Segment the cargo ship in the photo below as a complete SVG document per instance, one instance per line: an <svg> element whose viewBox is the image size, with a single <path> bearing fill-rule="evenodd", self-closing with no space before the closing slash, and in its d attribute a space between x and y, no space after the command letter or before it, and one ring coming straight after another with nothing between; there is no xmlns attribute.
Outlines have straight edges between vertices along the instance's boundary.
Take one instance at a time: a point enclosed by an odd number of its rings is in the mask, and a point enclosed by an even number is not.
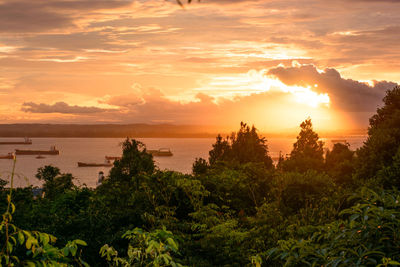
<svg viewBox="0 0 400 267"><path fill-rule="evenodd" d="M105 156L105 159L109 161L113 160L116 161L114 160L119 160L122 158L118 156Z"/></svg>
<svg viewBox="0 0 400 267"><path fill-rule="evenodd" d="M109 162L103 163L91 163L77 162L79 168L80 167L109 167L113 166L113 164Z"/></svg>
<svg viewBox="0 0 400 267"><path fill-rule="evenodd" d="M148 153L154 156L173 156L173 154L170 150L169 148L161 148L158 150L147 150Z"/></svg>
<svg viewBox="0 0 400 267"><path fill-rule="evenodd" d="M25 138L25 140L23 141L6 141L0 142L0 145L11 145L15 144L20 145L30 145L32 144L32 140L29 138Z"/></svg>
<svg viewBox="0 0 400 267"><path fill-rule="evenodd" d="M49 149L51 150L24 150L16 149L15 152L16 155L59 155L59 150L56 149L55 146L53 146Z"/></svg>

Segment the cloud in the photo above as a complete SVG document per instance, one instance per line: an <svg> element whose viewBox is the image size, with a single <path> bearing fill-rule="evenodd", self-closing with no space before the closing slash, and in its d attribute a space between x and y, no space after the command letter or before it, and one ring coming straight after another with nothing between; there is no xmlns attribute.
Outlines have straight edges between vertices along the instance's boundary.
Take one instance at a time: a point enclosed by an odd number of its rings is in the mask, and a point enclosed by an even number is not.
<svg viewBox="0 0 400 267"><path fill-rule="evenodd" d="M272 75L278 78L284 83L288 85L310 86L314 87L319 86L313 89L321 93L328 93L333 107L340 110L354 112L373 112L381 102L387 90L391 89L397 85L396 83L385 81L374 81L373 86L355 80L343 78L337 70L333 68L327 68L320 72L314 65L300 65L302 66L288 67L282 67L272 68L268 71L268 75Z"/></svg>
<svg viewBox="0 0 400 267"><path fill-rule="evenodd" d="M68 63L79 62L84 61L88 59L89 58L85 57L75 56L77 57L67 59L57 58L43 58L32 60L33 61L44 61L51 62L64 63Z"/></svg>
<svg viewBox="0 0 400 267"><path fill-rule="evenodd" d="M70 105L64 102L58 102L52 105L41 103L39 104L31 102L26 102L22 104L22 106L21 110L25 112L34 113L51 113L74 114L88 114L101 113L110 111L114 111L111 109L104 109L96 107L79 106L75 105Z"/></svg>
<svg viewBox="0 0 400 267"><path fill-rule="evenodd" d="M97 1L98 0L75 1L53 0L52 1L42 0L29 1L25 0L17 0L13 1L8 1L0 2L0 32L25 32L29 33L36 32L40 32L57 29L72 27L76 26L74 22L75 18L76 18L75 13L80 12L87 12L105 9L112 9L130 5L133 1L119 0Z"/></svg>
<svg viewBox="0 0 400 267"><path fill-rule="evenodd" d="M117 112L102 114L101 118L107 120L114 119L115 122L128 123L168 122L178 124L201 125L219 125L219 129L229 130L237 125L242 121L254 124L261 129L271 132L294 128L303 120L309 116L311 116L317 125L335 124L335 119L330 114L328 107L314 108L306 104L298 102L295 96L289 92L277 91L271 91L256 93L246 96L238 96L232 99L222 98L224 97L215 98L203 93L198 93L192 101L184 102L170 99L160 91L153 89L149 93L144 90L144 93L121 95L117 95L103 99L102 103L119 107ZM364 123L368 121L366 117ZM278 117L282 119L275 119Z"/></svg>

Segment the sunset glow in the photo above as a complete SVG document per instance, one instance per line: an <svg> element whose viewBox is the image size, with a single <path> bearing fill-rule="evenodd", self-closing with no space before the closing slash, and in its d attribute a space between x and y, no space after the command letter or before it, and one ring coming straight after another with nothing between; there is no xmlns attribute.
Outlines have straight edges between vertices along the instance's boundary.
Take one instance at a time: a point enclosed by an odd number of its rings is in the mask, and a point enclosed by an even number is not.
<svg viewBox="0 0 400 267"><path fill-rule="evenodd" d="M398 53L399 19L399 4L395 1L356 1L352 2L312 0L312 4L305 4L300 1L204 1L193 3L182 8L174 1L143 0L137 1L109 0L94 4L89 1L0 1L0 119L2 123L38 122L63 123L144 123L167 122L174 124L214 125L229 128L243 120L258 123L260 130L279 131L294 127L310 115L317 126L328 130L347 129L366 129L369 118L380 103L385 91L400 82L400 57ZM275 110L283 110L290 125L283 126L273 122ZM224 119L238 109L244 116ZM252 116L257 112L271 116ZM347 119L342 121L331 118L342 118L344 113ZM367 21L364 14L370 14Z"/></svg>

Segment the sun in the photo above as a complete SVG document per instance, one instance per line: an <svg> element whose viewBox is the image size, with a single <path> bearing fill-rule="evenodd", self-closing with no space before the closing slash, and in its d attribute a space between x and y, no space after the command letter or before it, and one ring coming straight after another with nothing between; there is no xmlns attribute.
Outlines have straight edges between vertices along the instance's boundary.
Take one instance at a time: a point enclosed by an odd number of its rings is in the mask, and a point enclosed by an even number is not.
<svg viewBox="0 0 400 267"><path fill-rule="evenodd" d="M215 97L219 97L231 99L238 96L246 96L259 93L268 92L287 93L296 102L313 108L324 107L330 107L330 98L328 93L321 93L314 91L318 87L317 83L313 86L299 86L295 85L291 86L285 84L278 79L266 75L267 70L264 69L259 71L255 70L251 70L246 73L226 76L217 76L213 77L195 90Z"/></svg>

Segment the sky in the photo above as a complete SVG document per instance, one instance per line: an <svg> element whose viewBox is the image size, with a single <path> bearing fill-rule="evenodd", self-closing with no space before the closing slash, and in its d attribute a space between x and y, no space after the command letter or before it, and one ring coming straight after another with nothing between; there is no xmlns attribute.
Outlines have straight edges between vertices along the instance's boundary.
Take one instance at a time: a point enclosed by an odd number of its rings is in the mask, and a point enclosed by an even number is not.
<svg viewBox="0 0 400 267"><path fill-rule="evenodd" d="M236 129L242 120L265 132L284 132L295 128L309 116L317 129L328 131L349 131L367 128L369 118L382 103L385 92L400 83L400 0L205 0L181 7L174 0L81 0L0 0L0 123L159 123L201 125L210 125Z"/></svg>

